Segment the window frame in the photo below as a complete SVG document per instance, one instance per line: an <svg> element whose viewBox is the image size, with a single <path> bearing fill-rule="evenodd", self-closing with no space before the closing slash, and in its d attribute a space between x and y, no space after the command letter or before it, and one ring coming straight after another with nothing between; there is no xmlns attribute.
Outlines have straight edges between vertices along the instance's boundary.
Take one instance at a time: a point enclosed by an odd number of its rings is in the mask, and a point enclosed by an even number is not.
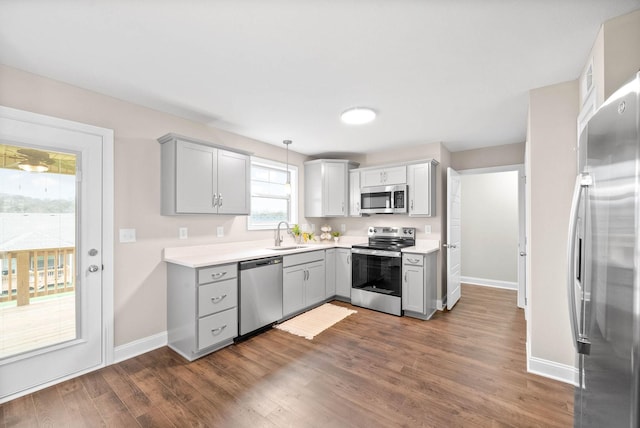
<svg viewBox="0 0 640 428"><path fill-rule="evenodd" d="M291 192L288 198L285 198L273 196L272 199L288 199L289 203L288 212L289 210L289 219L287 220L290 225L296 224L298 221L298 167L290 164L288 166L291 188ZM250 165L253 170L254 165L266 168L277 169L275 170L286 171L287 167L286 163L258 157L251 156ZM251 231L258 230L275 230L277 227L277 223L265 224L256 224L252 223L252 210L247 217L247 230ZM250 198L252 201L254 197L264 197L268 198L271 196L263 194L254 195L253 188L253 180L250 178ZM253 203L250 208L253 209Z"/></svg>

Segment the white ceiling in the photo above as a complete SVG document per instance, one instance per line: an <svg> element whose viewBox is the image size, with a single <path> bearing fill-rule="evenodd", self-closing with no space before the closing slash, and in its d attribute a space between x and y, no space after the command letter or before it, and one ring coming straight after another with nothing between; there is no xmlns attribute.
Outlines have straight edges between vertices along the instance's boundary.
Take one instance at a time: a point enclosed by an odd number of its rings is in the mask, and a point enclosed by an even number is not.
<svg viewBox="0 0 640 428"><path fill-rule="evenodd" d="M310 155L363 153L441 140L451 151L521 142L525 139L528 90L579 77L602 21L640 8L640 0L225 0L154 1L94 0L0 0L0 63L218 127L282 147L282 139L293 139L291 150ZM380 113L375 123L357 127L341 124L339 113L351 106L370 106Z"/></svg>

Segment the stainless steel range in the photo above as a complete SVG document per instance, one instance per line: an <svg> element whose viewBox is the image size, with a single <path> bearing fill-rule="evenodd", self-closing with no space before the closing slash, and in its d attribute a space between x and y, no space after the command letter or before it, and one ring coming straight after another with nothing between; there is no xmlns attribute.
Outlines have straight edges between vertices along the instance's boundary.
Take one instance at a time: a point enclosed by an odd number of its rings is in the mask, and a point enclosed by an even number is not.
<svg viewBox="0 0 640 428"><path fill-rule="evenodd" d="M402 315L401 295L402 287L402 268L401 249L415 245L415 228L401 227L369 227L368 232L369 239L368 244L354 245L352 249L352 279L351 304L399 316Z"/></svg>

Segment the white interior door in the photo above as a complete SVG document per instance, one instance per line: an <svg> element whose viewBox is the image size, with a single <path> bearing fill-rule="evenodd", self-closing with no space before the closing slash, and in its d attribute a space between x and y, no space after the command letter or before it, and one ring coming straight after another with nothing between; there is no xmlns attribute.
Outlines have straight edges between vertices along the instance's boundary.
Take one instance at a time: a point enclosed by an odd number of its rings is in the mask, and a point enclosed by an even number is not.
<svg viewBox="0 0 640 428"><path fill-rule="evenodd" d="M526 294L526 275L527 253L526 224L526 207L525 202L526 180L523 167L518 167L518 200L519 232L519 243L518 274L517 306L521 308L525 308L527 303Z"/></svg>
<svg viewBox="0 0 640 428"><path fill-rule="evenodd" d="M447 309L452 309L461 296L460 277L461 273L461 193L460 176L458 172L449 167L447 170L447 244L444 245L447 249Z"/></svg>
<svg viewBox="0 0 640 428"><path fill-rule="evenodd" d="M66 201L69 220L59 220L68 227L47 226L37 207L32 210L25 208L25 217L32 217L29 223L21 223L21 232L0 228L0 256L3 261L3 296L10 296L0 306L0 337L7 342L10 332L18 330L19 336L34 335L35 345L9 350L0 355L0 403L73 376L101 367L110 356L112 314L103 313L103 301L113 300L103 285L103 263L111 260L111 242L103 243L103 230L112 233L112 228L103 222L103 189L111 190L111 186L103 187L103 177L111 178L110 171L103 171L103 150L110 161L113 144L113 131L0 106L0 142L12 154L0 159L0 171L6 175L12 174L23 184L12 187L7 181L0 185L10 190L19 187L21 191L28 192L30 186L51 194L55 179L67 183L67 190L56 189L57 199ZM42 338L61 331L45 332L45 327L67 325L64 335L42 341ZM36 164L47 171L35 172L17 171L20 164ZM59 213L46 202L48 196L31 196L55 215ZM6 205L0 208L0 221L9 221ZM31 248L24 247L37 228L39 240L32 240ZM56 242L63 242L66 248L48 248ZM57 289L62 282L70 287L61 292ZM54 305L40 311L37 307L46 303ZM51 233L58 233L58 237L51 241ZM21 248L11 248L21 242Z"/></svg>

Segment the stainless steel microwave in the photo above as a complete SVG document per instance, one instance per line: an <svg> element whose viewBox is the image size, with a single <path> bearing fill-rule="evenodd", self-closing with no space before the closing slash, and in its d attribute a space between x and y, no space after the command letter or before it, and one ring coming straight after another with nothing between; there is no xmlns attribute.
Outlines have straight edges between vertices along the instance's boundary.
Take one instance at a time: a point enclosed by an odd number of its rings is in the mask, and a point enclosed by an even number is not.
<svg viewBox="0 0 640 428"><path fill-rule="evenodd" d="M366 214L378 214L382 213L386 214L403 213L407 213L407 185L395 185L393 186L383 186L365 187L361 188L361 213Z"/></svg>

